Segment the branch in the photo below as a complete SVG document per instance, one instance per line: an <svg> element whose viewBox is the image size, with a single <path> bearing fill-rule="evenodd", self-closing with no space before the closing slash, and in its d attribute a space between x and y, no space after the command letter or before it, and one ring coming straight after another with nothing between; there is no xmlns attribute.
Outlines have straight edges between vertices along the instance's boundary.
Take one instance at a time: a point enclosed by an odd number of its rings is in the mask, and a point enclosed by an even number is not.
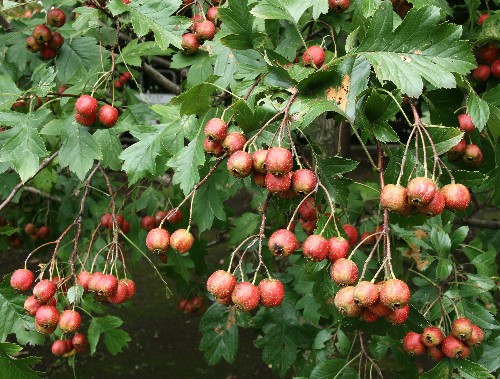
<svg viewBox="0 0 500 379"><path fill-rule="evenodd" d="M0 211L7 206L20 189L29 181L32 179L46 167L49 165L58 154L59 150L55 151L51 156L44 159L36 171L32 176L28 178L24 181L22 181L16 185L8 196L0 205Z"/></svg>
<svg viewBox="0 0 500 379"><path fill-rule="evenodd" d="M166 78L159 72L150 65L144 62L143 66L144 72L149 76L162 87L174 94L177 95L180 93L180 88L178 85Z"/></svg>
<svg viewBox="0 0 500 379"><path fill-rule="evenodd" d="M491 229L499 229L500 227L500 221L496 220L484 220L473 218L456 218L455 223L467 225L469 225L473 227L479 227Z"/></svg>
<svg viewBox="0 0 500 379"><path fill-rule="evenodd" d="M28 186L24 186L23 190L29 192L33 193L45 198L52 200L52 201L61 202L61 198L57 196L49 194L49 193L42 191L34 187Z"/></svg>
<svg viewBox="0 0 500 379"><path fill-rule="evenodd" d="M0 24L4 30L8 33L12 31L13 29L13 28L9 20L1 13L0 14Z"/></svg>

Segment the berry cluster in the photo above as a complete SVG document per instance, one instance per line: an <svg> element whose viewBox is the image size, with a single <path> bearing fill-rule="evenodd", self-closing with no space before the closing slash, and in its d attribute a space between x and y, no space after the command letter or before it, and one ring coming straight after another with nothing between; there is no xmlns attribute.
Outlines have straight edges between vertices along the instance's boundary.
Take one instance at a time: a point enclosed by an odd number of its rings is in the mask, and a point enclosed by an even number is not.
<svg viewBox="0 0 500 379"><path fill-rule="evenodd" d="M124 234L128 234L130 230L130 225L129 221L125 220L123 216L124 215L118 214L114 216L118 227ZM100 217L100 222L103 228L108 229L113 229L113 218L112 214L108 213L105 214Z"/></svg>
<svg viewBox="0 0 500 379"><path fill-rule="evenodd" d="M195 296L194 298L188 299L182 298L178 301L177 306L180 311L184 313L197 313L201 314L204 313L205 309L205 304L203 298L200 296Z"/></svg>
<svg viewBox="0 0 500 379"><path fill-rule="evenodd" d="M388 184L383 187L380 197L380 203L385 208L403 215L411 215L415 210L419 213L432 217L442 213L445 207L452 210L459 211L465 210L468 206L471 198L469 190L462 184L453 183L445 186L441 189L437 187L433 180L425 177L417 177L409 181L406 188L400 185Z"/></svg>
<svg viewBox="0 0 500 379"><path fill-rule="evenodd" d="M478 51L476 55L477 59L481 62L476 69L475 68L472 72L473 77L479 81L484 82L488 80L491 75L496 78L500 78L500 61L498 58L498 54L499 50L497 45L493 43L489 43L481 47Z"/></svg>
<svg viewBox="0 0 500 379"><path fill-rule="evenodd" d="M468 318L462 317L455 320L451 326L451 333L446 337L441 329L435 326L430 326L424 329L421 335L412 331L406 334L403 340L403 348L410 356L418 356L422 355L426 352L434 361L439 361L445 357L450 358L467 358L471 352L470 347L478 347L484 339L484 335L482 329L472 323Z"/></svg>
<svg viewBox="0 0 500 379"><path fill-rule="evenodd" d="M76 109L75 117L76 121L82 125L87 126L92 126L97 118L101 123L107 127L113 127L117 121L119 114L118 109L110 105L105 104L99 109L98 101L94 98L88 95L82 95L77 100L75 104L75 111Z"/></svg>
<svg viewBox="0 0 500 379"><path fill-rule="evenodd" d="M35 241L41 239L46 239L50 237L50 228L47 226L43 225L38 228L33 224L31 223L27 223L24 228L25 233Z"/></svg>
<svg viewBox="0 0 500 379"><path fill-rule="evenodd" d="M40 24L35 26L31 35L26 38L26 48L33 53L40 52L41 57L45 59L52 59L57 55L57 51L64 43L64 38L59 32L51 31L47 25L58 28L65 24L65 15L63 11L57 8L47 11L47 19L46 24Z"/></svg>
<svg viewBox="0 0 500 379"><path fill-rule="evenodd" d="M278 307L282 302L284 298L284 287L281 281L274 279L262 279L256 287L253 283L247 281L237 282L236 277L227 271L222 270L218 270L211 275L207 281L207 290L215 297L216 301L224 305L235 305L244 311L253 311L259 304L265 307Z"/></svg>
<svg viewBox="0 0 500 379"><path fill-rule="evenodd" d="M217 32L221 23L219 18L217 5L208 8L206 15L196 14L191 17L192 24L189 28L190 32L183 34L182 39L181 46L186 54L190 55L196 53L205 40L212 40Z"/></svg>
<svg viewBox="0 0 500 379"><path fill-rule="evenodd" d="M77 278L78 282L83 288L85 292L93 292L96 300L102 302L107 302L115 304L121 304L131 299L135 294L135 284L133 280L125 278L119 279L115 276L111 274L105 274L101 272L97 272L91 273L85 270L83 270L78 273Z"/></svg>
<svg viewBox="0 0 500 379"><path fill-rule="evenodd" d="M114 83L114 88L119 89L123 89L124 85L130 80L132 79L132 74L128 71L127 71L122 74L120 74L118 80L117 79Z"/></svg>

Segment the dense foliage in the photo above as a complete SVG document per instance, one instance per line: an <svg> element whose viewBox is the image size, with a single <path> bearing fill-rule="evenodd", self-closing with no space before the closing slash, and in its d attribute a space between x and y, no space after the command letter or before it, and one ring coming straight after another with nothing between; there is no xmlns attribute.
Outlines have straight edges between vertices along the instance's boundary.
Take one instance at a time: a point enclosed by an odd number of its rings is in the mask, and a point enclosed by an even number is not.
<svg viewBox="0 0 500 379"><path fill-rule="evenodd" d="M28 271L5 272L0 288L0 369L10 377L39 377L30 367L40 359L17 356L23 345L44 345L73 364L79 355L106 349L113 355L126 349L131 339L121 319L107 312L125 302L133 306L135 287L128 268L149 262L170 295L165 278L175 280L183 312L200 311L201 347L209 364L235 361L239 328L254 328L263 360L279 376L292 375L298 378L351 378L401 374L403 378L491 378L499 367L500 335L496 314L498 222L491 218L500 206L500 13L489 9L499 2L427 0L230 0L223 2L164 0L43 1L29 5L3 0L0 45L0 251L21 250L17 266ZM342 133L349 133L366 156L358 161L342 156ZM147 90L174 94L169 104L152 104L144 85L149 81ZM208 245L221 244L221 255L214 258L207 254Z"/></svg>

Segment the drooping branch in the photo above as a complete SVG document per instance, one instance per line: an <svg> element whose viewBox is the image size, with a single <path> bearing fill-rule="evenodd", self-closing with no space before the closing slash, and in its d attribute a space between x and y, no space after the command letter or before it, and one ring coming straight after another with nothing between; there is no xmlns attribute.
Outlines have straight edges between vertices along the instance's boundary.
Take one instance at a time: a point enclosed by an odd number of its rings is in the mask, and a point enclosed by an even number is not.
<svg viewBox="0 0 500 379"><path fill-rule="evenodd" d="M0 14L0 24L4 30L8 33L12 31L13 29L12 25L8 19L1 13Z"/></svg>
<svg viewBox="0 0 500 379"><path fill-rule="evenodd" d="M176 84L164 76L150 65L144 62L143 67L144 71L148 76L165 89L176 95L180 94L180 87Z"/></svg>
<svg viewBox="0 0 500 379"><path fill-rule="evenodd" d="M500 228L500 220L485 220L473 218L457 218L455 221L456 223L476 227L492 229L496 229Z"/></svg>

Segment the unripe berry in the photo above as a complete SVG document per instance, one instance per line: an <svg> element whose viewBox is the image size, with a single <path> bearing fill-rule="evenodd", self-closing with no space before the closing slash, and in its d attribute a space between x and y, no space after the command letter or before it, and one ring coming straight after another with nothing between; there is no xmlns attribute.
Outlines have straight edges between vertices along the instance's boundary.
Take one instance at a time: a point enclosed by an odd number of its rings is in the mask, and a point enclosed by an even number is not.
<svg viewBox="0 0 500 379"><path fill-rule="evenodd" d="M169 247L170 235L167 230L159 228L155 228L148 232L146 239L146 246L148 250L153 252L156 254L165 253Z"/></svg>
<svg viewBox="0 0 500 379"><path fill-rule="evenodd" d="M24 269L17 269L12 275L10 279L10 283L11 287L18 291L25 291L30 288L34 281L34 274L30 270Z"/></svg>
<svg viewBox="0 0 500 379"><path fill-rule="evenodd" d="M188 230L184 229L178 229L171 234L170 240L170 244L173 249L182 254L188 252L192 247L194 243L194 236Z"/></svg>
<svg viewBox="0 0 500 379"><path fill-rule="evenodd" d="M330 262L334 262L341 258L346 258L348 254L350 246L348 240L342 237L333 237L328 240L329 248L329 252L327 258Z"/></svg>
<svg viewBox="0 0 500 379"><path fill-rule="evenodd" d="M234 289L236 284L236 280L235 276L223 270L218 270L213 273L207 280L207 289L214 297L219 298L225 298L230 297Z"/></svg>
<svg viewBox="0 0 500 379"><path fill-rule="evenodd" d="M412 332L407 333L403 340L403 349L411 356L423 355L426 350L425 345L421 341L421 335L417 333L410 331Z"/></svg>
<svg viewBox="0 0 500 379"><path fill-rule="evenodd" d="M274 279L264 279L259 282L258 288L260 293L260 305L267 307L278 307L282 302L284 298L284 287L281 281Z"/></svg>
<svg viewBox="0 0 500 379"><path fill-rule="evenodd" d="M279 147L274 147L269 149L266 156L266 160L265 165L268 172L274 174L278 175L282 175L290 172L292 168L293 164L293 160L292 153L287 149Z"/></svg>
<svg viewBox="0 0 500 379"><path fill-rule="evenodd" d="M350 286L342 288L336 293L334 300L334 304L337 308L341 314L347 317L355 317L361 314L362 308L355 303L353 295L354 291L354 287Z"/></svg>
<svg viewBox="0 0 500 379"><path fill-rule="evenodd" d="M222 119L218 118L211 118L206 124L204 129L204 133L206 137L210 140L214 141L221 142L226 138L228 126Z"/></svg>
<svg viewBox="0 0 500 379"><path fill-rule="evenodd" d="M437 190L435 183L431 179L424 177L416 177L409 182L407 188L407 193L410 203L419 206L423 206L429 204L432 200Z"/></svg>
<svg viewBox="0 0 500 379"><path fill-rule="evenodd" d="M408 303L410 298L410 292L409 288L406 283L398 279L390 279L383 283L380 289L380 300L382 304L389 308L393 310L398 309L405 307Z"/></svg>
<svg viewBox="0 0 500 379"><path fill-rule="evenodd" d="M297 241L295 235L290 231L286 229L281 229L274 232L269 239L268 244L269 249L274 256L285 257L291 255L297 247Z"/></svg>
<svg viewBox="0 0 500 379"><path fill-rule="evenodd" d="M302 63L306 66L312 66L318 68L320 68L323 64L325 60L325 53L323 49L319 46L318 45L314 45L307 48L302 57Z"/></svg>
<svg viewBox="0 0 500 379"><path fill-rule="evenodd" d="M229 158L227 162L227 168L230 173L234 176L240 178L246 177L250 175L252 171L252 158L250 154L244 151L240 150L233 153Z"/></svg>
<svg viewBox="0 0 500 379"><path fill-rule="evenodd" d="M319 235L310 235L305 241L303 247L303 255L307 258L317 262L321 261L325 259L328 253L328 241L323 237Z"/></svg>
<svg viewBox="0 0 500 379"><path fill-rule="evenodd" d="M464 341L470 338L472 333L473 325L471 321L467 318L463 317L455 320L452 324L451 335L461 340L462 341Z"/></svg>
<svg viewBox="0 0 500 379"><path fill-rule="evenodd" d="M76 331L80 327L81 323L81 318L80 314L76 311L72 310L65 310L60 314L58 325L61 330L66 333L71 333Z"/></svg>
<svg viewBox="0 0 500 379"><path fill-rule="evenodd" d="M444 334L440 328L433 326L429 326L424 329L422 333L422 343L427 347L434 347L440 345L442 341L444 338Z"/></svg>
<svg viewBox="0 0 500 379"><path fill-rule="evenodd" d="M249 282L242 282L236 284L233 291L232 290L231 298L234 304L240 308L245 311L250 311L254 309L258 306L260 298L260 291L256 286Z"/></svg>
<svg viewBox="0 0 500 379"><path fill-rule="evenodd" d="M334 262L331 268L330 273L332 280L337 284L344 286L353 284L357 281L358 277L358 269L356 265L353 261L344 258L340 258Z"/></svg>

